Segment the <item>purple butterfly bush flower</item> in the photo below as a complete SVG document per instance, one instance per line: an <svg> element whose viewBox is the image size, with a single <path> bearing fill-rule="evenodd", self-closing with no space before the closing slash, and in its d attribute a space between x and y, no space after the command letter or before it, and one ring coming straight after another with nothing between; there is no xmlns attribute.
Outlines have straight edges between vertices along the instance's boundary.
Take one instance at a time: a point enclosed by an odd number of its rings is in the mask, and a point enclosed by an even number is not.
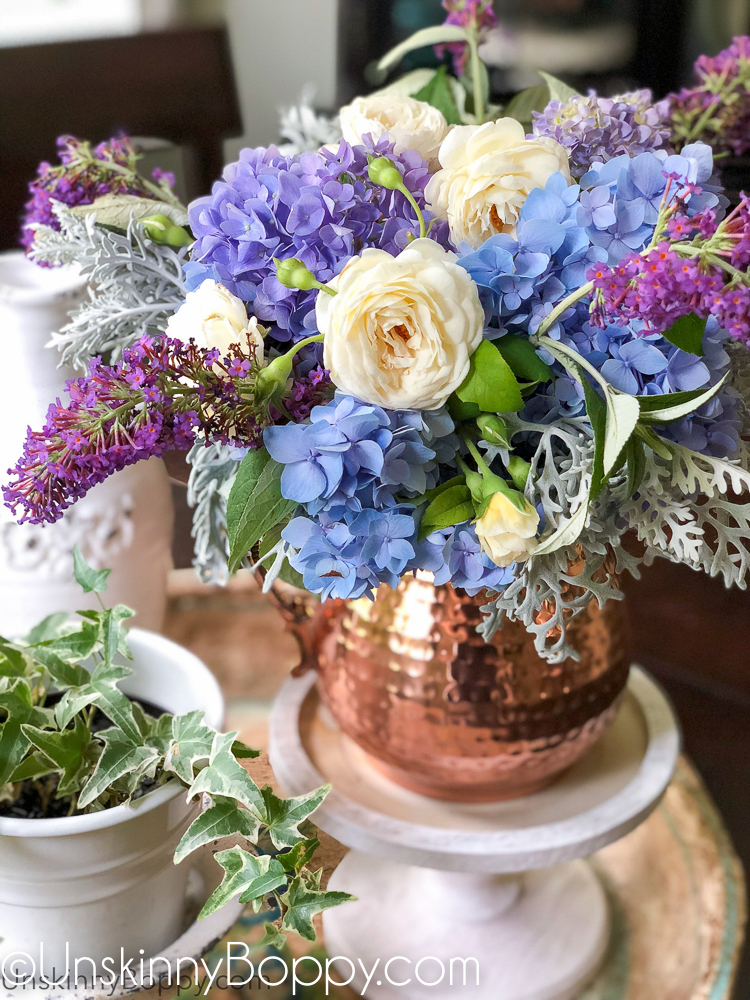
<svg viewBox="0 0 750 1000"><path fill-rule="evenodd" d="M291 157L282 155L275 147L242 150L238 162L225 167L223 179L215 183L212 194L194 201L189 208L190 226L197 239L185 271L187 288L195 288L207 277L214 278L247 303L261 321L273 324L272 335L278 342L296 340L316 332L315 302L318 292L286 288L277 280L274 259L298 258L324 283L338 274L349 259L367 247L378 247L395 255L408 244L409 236L419 231L412 209L403 194L374 185L368 176L368 156L387 156L397 165L407 187L424 209L424 189L429 179L428 166L415 151L408 150L396 155L386 135L374 144L365 136L364 145L352 147L342 140L336 152L324 149ZM449 247L447 223L439 222L432 227L430 237Z"/></svg>
<svg viewBox="0 0 750 1000"><path fill-rule="evenodd" d="M52 202L56 201L70 207L90 204L97 198L107 194L131 194L147 198L156 198L155 193L145 185L136 172L138 156L127 136L114 137L94 147L71 136L65 135L56 139L60 164L54 166L47 162L40 162L36 178L29 184L30 200L26 203L21 232L21 244L28 249L32 247L34 239L33 224L43 224L59 232L60 224L52 209ZM156 168L151 177L166 191L170 191L175 183L174 175ZM128 173L121 173L123 167Z"/></svg>
<svg viewBox="0 0 750 1000"><path fill-rule="evenodd" d="M460 27L477 32L481 41L487 31L497 27L498 22L494 10L492 0L442 0L442 5L448 14L445 20L446 25ZM463 42L452 42L434 46L437 58L442 59L446 53L451 55L454 75L458 77L465 75L468 56L468 45Z"/></svg>

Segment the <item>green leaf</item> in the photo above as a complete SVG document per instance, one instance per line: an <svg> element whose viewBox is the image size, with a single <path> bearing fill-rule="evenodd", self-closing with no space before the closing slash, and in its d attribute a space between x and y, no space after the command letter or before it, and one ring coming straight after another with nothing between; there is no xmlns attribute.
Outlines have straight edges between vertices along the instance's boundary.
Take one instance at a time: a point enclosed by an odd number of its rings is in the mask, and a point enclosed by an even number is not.
<svg viewBox="0 0 750 1000"><path fill-rule="evenodd" d="M423 47L446 43L461 41L467 42L467 33L463 28L443 24L422 29L416 32L404 41L390 50L377 64L377 69L381 72L386 72L400 61L409 52Z"/></svg>
<svg viewBox="0 0 750 1000"><path fill-rule="evenodd" d="M90 678L89 672L79 664L66 661L50 649L43 646L38 646L33 649L33 656L47 671L58 690L63 691L71 687L77 687L87 684Z"/></svg>
<svg viewBox="0 0 750 1000"><path fill-rule="evenodd" d="M449 398L447 404L449 413L455 423L460 423L469 420L475 420L482 412L478 406L474 403L468 403L462 402L454 391Z"/></svg>
<svg viewBox="0 0 750 1000"><path fill-rule="evenodd" d="M534 382L545 382L553 377L553 369L539 357L531 341L525 337L510 335L506 335L501 338L492 342L496 347L517 378Z"/></svg>
<svg viewBox="0 0 750 1000"><path fill-rule="evenodd" d="M635 430L636 435L652 450L663 459L671 462L673 459L673 455L668 445L651 428L639 423Z"/></svg>
<svg viewBox="0 0 750 1000"><path fill-rule="evenodd" d="M330 789L331 785L325 785L305 795L284 799L278 797L268 785L261 789L265 807L264 822L267 826L270 837L277 849L292 847L305 838L298 828L299 824L318 808Z"/></svg>
<svg viewBox="0 0 750 1000"><path fill-rule="evenodd" d="M532 558L548 554L573 544L578 538L585 527L589 508L588 500L582 504L571 518L565 522L551 535L540 544L532 553Z"/></svg>
<svg viewBox="0 0 750 1000"><path fill-rule="evenodd" d="M53 763L55 769L60 775L57 792L58 798L73 794L79 790L92 762L89 752L92 740L91 733L81 717L77 716L75 720L75 727L61 732L45 730L29 725L23 725L22 730L27 739Z"/></svg>
<svg viewBox="0 0 750 1000"><path fill-rule="evenodd" d="M135 612L131 609L123 605L117 605L113 608L107 609L100 613L101 638L102 642L102 653L105 664L111 664L115 656L119 653L129 657L129 650L127 645L126 634L122 624L126 620L134 616Z"/></svg>
<svg viewBox="0 0 750 1000"><path fill-rule="evenodd" d="M627 465L627 497L633 497L638 490L643 480L646 469L646 459L643 441L638 436L634 435L627 444L624 452Z"/></svg>
<svg viewBox="0 0 750 1000"><path fill-rule="evenodd" d="M259 949L270 948L280 951L286 946L286 939L279 929L276 924L266 922L264 925L264 933L261 939L257 943L256 947Z"/></svg>
<svg viewBox="0 0 750 1000"><path fill-rule="evenodd" d="M287 878L282 866L275 858L265 855L257 857L238 846L217 853L214 857L225 872L222 882L207 900L200 913L198 919L202 919L219 909L237 895L241 893L241 902L248 903L262 897L286 884Z"/></svg>
<svg viewBox="0 0 750 1000"><path fill-rule="evenodd" d="M240 835L255 844L258 838L260 822L257 816L230 799L219 799L194 820L182 838L175 851L174 864L179 863L194 851L207 844L226 837Z"/></svg>
<svg viewBox="0 0 750 1000"><path fill-rule="evenodd" d="M287 872L293 872L298 876L302 870L311 860L320 845L320 841L316 838L310 838L298 843L290 850L277 855L279 861Z"/></svg>
<svg viewBox="0 0 750 1000"><path fill-rule="evenodd" d="M48 727L52 722L53 716L51 710L39 708L32 704L31 691L27 682L22 679L14 680L6 691L0 693L0 709L6 713L6 718L2 725L0 733L0 786L5 785L24 757L30 745L30 741L23 731L23 725L30 725L42 728Z"/></svg>
<svg viewBox="0 0 750 1000"><path fill-rule="evenodd" d="M721 381L708 389L684 393L676 393L653 397L645 397L649 399L657 399L665 401L663 405L641 413L641 419L644 424L665 424L682 418L697 410L715 396L725 384L729 377L729 372ZM675 396L687 396L692 398L674 402L669 406L670 399Z"/></svg>
<svg viewBox="0 0 750 1000"><path fill-rule="evenodd" d="M135 744L118 728L114 727L98 733L96 738L104 743L104 748L91 776L84 786L78 801L78 809L84 809L110 788L117 780L127 775L138 783L149 767L159 759L159 752L154 748Z"/></svg>
<svg viewBox="0 0 750 1000"><path fill-rule="evenodd" d="M86 562L77 545L73 548L74 570L74 575L77 582L86 593L93 592L105 592L107 585L107 579L112 570L106 569L96 571Z"/></svg>
<svg viewBox="0 0 750 1000"><path fill-rule="evenodd" d="M0 677L14 678L26 676L29 672L29 661L26 655L4 639L0 638Z"/></svg>
<svg viewBox="0 0 750 1000"><path fill-rule="evenodd" d="M290 514L297 506L297 502L288 500L282 496L280 485L282 466L274 461L265 450L261 449L247 454L240 465L227 502L227 529L230 547L229 570L234 572L250 550L262 536Z"/></svg>
<svg viewBox="0 0 750 1000"><path fill-rule="evenodd" d="M513 97L503 111L503 116L513 118L525 125L531 126L534 111L543 111L550 99L549 88L547 83L523 89Z"/></svg>
<svg viewBox="0 0 750 1000"><path fill-rule="evenodd" d="M442 113L449 125L460 125L462 120L449 83L446 66L441 65L430 81L412 97L430 104Z"/></svg>
<svg viewBox="0 0 750 1000"><path fill-rule="evenodd" d="M607 419L607 405L602 397L593 387L583 372L579 369L582 384L583 388L587 414L594 434L594 442L595 446L590 493L591 500L597 498L606 480L604 469L603 458Z"/></svg>
<svg viewBox="0 0 750 1000"><path fill-rule="evenodd" d="M231 748L231 752L236 759L253 759L261 756L261 751L252 748L241 741L235 740Z"/></svg>
<svg viewBox="0 0 750 1000"><path fill-rule="evenodd" d="M100 646L100 624L97 617L96 621L82 621L80 628L73 632L65 634L47 644L45 648L59 656L64 660L71 660L80 661L88 659Z"/></svg>
<svg viewBox="0 0 750 1000"><path fill-rule="evenodd" d="M640 409L637 399L633 396L617 392L610 389L605 395L607 411L606 429L602 459L604 476L608 477L615 466L622 450L632 435L638 422Z"/></svg>
<svg viewBox="0 0 750 1000"><path fill-rule="evenodd" d="M13 772L8 780L11 782L20 782L30 780L35 780L55 773L56 769L52 761L40 752L34 752L25 757L25 758Z"/></svg>
<svg viewBox="0 0 750 1000"><path fill-rule="evenodd" d="M469 373L457 391L458 398L464 402L476 403L482 411L492 413L515 412L522 408L523 401L517 379L496 345L484 339L471 357Z"/></svg>
<svg viewBox="0 0 750 1000"><path fill-rule="evenodd" d="M661 335L672 344L685 352L700 356L704 353L702 343L707 320L694 313L690 313L679 318L667 329Z"/></svg>
<svg viewBox="0 0 750 1000"><path fill-rule="evenodd" d="M470 488L465 483L450 487L439 494L427 507L421 519L418 538L423 539L433 531L449 527L474 518L475 510Z"/></svg>
<svg viewBox="0 0 750 1000"><path fill-rule="evenodd" d="M231 748L238 734L234 732L225 734L215 733L208 766L201 771L191 785L188 792L189 799L205 793L209 795L235 799L258 816L264 823L266 808L264 798L260 790L244 768L232 755Z"/></svg>
<svg viewBox="0 0 750 1000"><path fill-rule="evenodd" d="M549 100L554 101L558 101L564 103L568 102L571 98L578 95L577 91L563 81L543 71L538 70L539 75L543 78L547 85L549 92Z"/></svg>
<svg viewBox="0 0 750 1000"><path fill-rule="evenodd" d="M286 908L282 923L282 929L296 932L302 937L308 940L315 940L313 917L324 910L356 898L345 892L335 892L312 889L305 885L301 878L295 878L290 882L289 890L279 899Z"/></svg>
<svg viewBox="0 0 750 1000"><path fill-rule="evenodd" d="M25 636L23 641L26 645L31 646L54 639L58 638L61 633L61 629L67 624L69 617L68 612L59 612L47 616L39 623L31 629L29 633Z"/></svg>
<svg viewBox="0 0 750 1000"><path fill-rule="evenodd" d="M133 671L128 667L104 662L97 665L87 684L77 687L70 687L55 707L55 717L60 728L65 729L77 714L90 705L95 704L123 733L135 745L143 743L143 737L134 715L131 700L116 687L119 681L131 675Z"/></svg>
<svg viewBox="0 0 750 1000"><path fill-rule="evenodd" d="M195 778L194 770L196 763L210 759L216 732L203 722L204 712L199 709L181 716L175 716L172 720L172 738L165 754L164 770L175 773L187 786L191 785Z"/></svg>

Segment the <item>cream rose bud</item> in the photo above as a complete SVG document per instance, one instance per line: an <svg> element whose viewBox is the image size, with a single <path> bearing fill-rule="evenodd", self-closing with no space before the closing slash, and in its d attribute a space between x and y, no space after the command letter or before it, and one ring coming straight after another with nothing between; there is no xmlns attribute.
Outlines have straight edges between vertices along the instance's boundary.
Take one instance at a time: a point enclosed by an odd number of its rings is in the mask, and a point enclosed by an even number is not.
<svg viewBox="0 0 750 1000"><path fill-rule="evenodd" d="M442 144L439 153L440 170L431 177L425 192L427 205L436 216L448 219L452 241L458 246L465 241L475 249L495 233L513 233L522 207L531 191L544 186L552 174L560 171L570 181L567 153L561 145L549 137L526 138L522 125L510 117L478 126L462 126L453 128Z"/></svg>
<svg viewBox="0 0 750 1000"><path fill-rule="evenodd" d="M441 144L449 129L448 123L441 112L426 102L392 92L378 92L365 97L360 97L340 110L340 122L343 138L351 144L361 144L363 136L369 134L375 142L387 133L394 144L394 152L399 153L407 149L414 149L434 168L438 168L437 155Z"/></svg>
<svg viewBox="0 0 750 1000"><path fill-rule="evenodd" d="M520 510L513 501L500 491L491 496L489 505L484 513L474 525L482 549L497 566L506 567L515 562L525 561L532 553L537 544L536 535L539 524L539 515L529 501L523 498L524 509Z"/></svg>
<svg viewBox="0 0 750 1000"><path fill-rule="evenodd" d="M373 247L352 259L328 286L337 290L335 297L321 291L316 300L317 327L324 335L324 364L337 388L365 402L392 409L438 409L467 376L471 356L483 338L484 316L476 286L466 271L456 263L456 256L430 239L416 239L396 257Z"/></svg>
<svg viewBox="0 0 750 1000"><path fill-rule="evenodd" d="M261 365L263 358L263 337L256 317L249 317L244 303L224 286L211 279L205 279L197 289L187 293L186 300L169 320L166 329L167 335L186 343L192 338L199 348L217 348L222 357L226 356L230 346L239 342L244 346L254 347L256 362Z"/></svg>

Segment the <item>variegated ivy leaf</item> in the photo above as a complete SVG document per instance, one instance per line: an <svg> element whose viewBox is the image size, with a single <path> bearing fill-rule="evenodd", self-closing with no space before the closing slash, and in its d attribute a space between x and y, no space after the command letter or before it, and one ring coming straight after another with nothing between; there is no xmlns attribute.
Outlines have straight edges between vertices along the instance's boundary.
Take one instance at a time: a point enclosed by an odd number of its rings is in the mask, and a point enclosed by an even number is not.
<svg viewBox="0 0 750 1000"><path fill-rule="evenodd" d="M52 761L40 752L35 752L27 755L14 771L8 781L12 783L30 780L35 780L47 776L56 772L56 768Z"/></svg>
<svg viewBox="0 0 750 1000"><path fill-rule="evenodd" d="M292 847L306 838L298 829L299 824L309 817L319 806L330 789L331 785L325 785L305 795L287 799L280 799L268 785L262 789L264 805L263 822L267 825L269 834L274 845L278 849Z"/></svg>
<svg viewBox="0 0 750 1000"><path fill-rule="evenodd" d="M53 722L53 714L51 710L33 706L30 687L23 678L12 681L8 689L0 693L0 710L7 714L0 730L0 786L5 785L25 756L30 746L30 741L23 731L23 725L30 725L42 728L50 726Z"/></svg>
<svg viewBox="0 0 750 1000"><path fill-rule="evenodd" d="M111 569L96 570L88 564L76 544L73 549L74 569L74 577L85 593L95 592L100 593L105 591L107 586L107 579L111 572Z"/></svg>
<svg viewBox="0 0 750 1000"><path fill-rule="evenodd" d="M249 903L261 900L266 894L286 885L287 878L283 868L277 860L267 855L257 857L238 846L217 853L214 857L225 872L222 882L207 900L199 915L199 919L206 917L220 908L239 894L242 902Z"/></svg>
<svg viewBox="0 0 750 1000"><path fill-rule="evenodd" d="M175 851L174 862L179 863L191 853L204 845L226 837L239 835L252 842L257 841L260 825L260 821L256 814L240 806L232 799L221 799L217 797L213 804L196 818L184 835Z"/></svg>
<svg viewBox="0 0 750 1000"><path fill-rule="evenodd" d="M166 752L164 770L174 772L188 787L195 780L194 766L198 763L209 759L214 742L215 731L203 723L204 712L199 709L182 716L174 717L172 723L172 738Z"/></svg>
<svg viewBox="0 0 750 1000"><path fill-rule="evenodd" d="M292 849L279 854L278 859L287 872L294 872L297 876L302 870L311 860L320 845L320 841L316 838L309 838L295 845Z"/></svg>
<svg viewBox="0 0 750 1000"><path fill-rule="evenodd" d="M133 714L133 703L117 686L119 681L132 674L132 670L127 667L114 664L100 663L90 676L89 682L81 687L70 687L55 708L55 716L61 730L66 728L75 716L86 707L93 704L99 709L117 726L131 743L138 745L143 743L142 734Z"/></svg>
<svg viewBox="0 0 750 1000"><path fill-rule="evenodd" d="M77 630L62 635L46 645L46 649L60 656L63 660L79 662L87 659L100 648L100 629L98 621L84 620Z"/></svg>
<svg viewBox="0 0 750 1000"><path fill-rule="evenodd" d="M0 637L0 676L4 677L13 678L25 677L30 672L29 667L30 662L28 657L13 645Z"/></svg>
<svg viewBox="0 0 750 1000"><path fill-rule="evenodd" d="M104 744L104 749L91 776L85 785L79 799L78 805L79 809L84 809L110 788L118 779L131 774L138 779L136 787L143 775L159 758L159 753L155 748L135 744L119 729L114 727L98 733L98 737Z"/></svg>
<svg viewBox="0 0 750 1000"><path fill-rule="evenodd" d="M37 661L46 669L58 690L63 691L72 687L79 687L88 683L90 675L86 669L78 664L68 662L50 649L44 646L37 646L30 651L33 657Z"/></svg>
<svg viewBox="0 0 750 1000"><path fill-rule="evenodd" d="M69 620L69 616L67 612L59 612L47 616L42 621L32 628L28 634L24 637L23 642L28 646L32 646L58 638Z"/></svg>
<svg viewBox="0 0 750 1000"><path fill-rule="evenodd" d="M189 788L188 798L191 799L203 793L224 798L233 798L253 812L264 822L266 808L263 795L258 787L242 766L232 755L232 747L238 732L223 734L215 733L207 767L200 772Z"/></svg>
<svg viewBox="0 0 750 1000"><path fill-rule="evenodd" d="M266 922L264 925L264 932L263 936L257 943L258 949L272 948L280 950L284 948L286 944L286 939L276 924Z"/></svg>
<svg viewBox="0 0 750 1000"><path fill-rule="evenodd" d="M143 725L140 719L141 714L149 728L144 740L146 745L156 748L162 756L166 755L172 738L173 726L173 716L166 713L155 719L145 714L137 703L132 703L138 726L143 730Z"/></svg>
<svg viewBox="0 0 750 1000"><path fill-rule="evenodd" d="M29 725L22 725L23 735L54 765L54 769L60 776L57 791L58 798L73 794L79 790L92 762L91 748L92 742L91 733L81 717L77 715L74 728L60 732L45 730Z"/></svg>
<svg viewBox="0 0 750 1000"><path fill-rule="evenodd" d="M308 887L301 878L295 878L290 882L288 891L280 897L280 901L286 908L282 922L282 930L294 931L307 940L314 941L316 936L312 918L318 913L356 898L345 892L325 891Z"/></svg>

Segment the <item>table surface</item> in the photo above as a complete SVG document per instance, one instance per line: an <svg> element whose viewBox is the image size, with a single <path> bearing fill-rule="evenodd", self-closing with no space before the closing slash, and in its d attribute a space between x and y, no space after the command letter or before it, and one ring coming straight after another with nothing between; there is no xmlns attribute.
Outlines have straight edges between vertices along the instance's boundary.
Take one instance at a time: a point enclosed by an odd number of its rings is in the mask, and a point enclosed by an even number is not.
<svg viewBox="0 0 750 1000"><path fill-rule="evenodd" d="M683 760L662 805L641 829L596 855L596 862L614 901L615 927L612 950L604 975L584 1000L727 1000L750 1000L750 962L740 966L734 993L730 993L744 924L744 881L730 835L747 865L750 861L749 794L750 754L741 750L750 744L750 706L727 696L726 691L678 674L674 669L648 663L672 696L684 729L686 750L703 774L710 796L693 767ZM227 590L199 586L190 571L179 571L173 575L166 633L201 656L217 674L229 700L229 725L242 730L244 738L263 745L271 700L297 659L295 643L282 632L278 617L248 578L237 577ZM328 874L338 862L344 849L325 835L320 860ZM728 834L711 796L725 818Z"/></svg>

